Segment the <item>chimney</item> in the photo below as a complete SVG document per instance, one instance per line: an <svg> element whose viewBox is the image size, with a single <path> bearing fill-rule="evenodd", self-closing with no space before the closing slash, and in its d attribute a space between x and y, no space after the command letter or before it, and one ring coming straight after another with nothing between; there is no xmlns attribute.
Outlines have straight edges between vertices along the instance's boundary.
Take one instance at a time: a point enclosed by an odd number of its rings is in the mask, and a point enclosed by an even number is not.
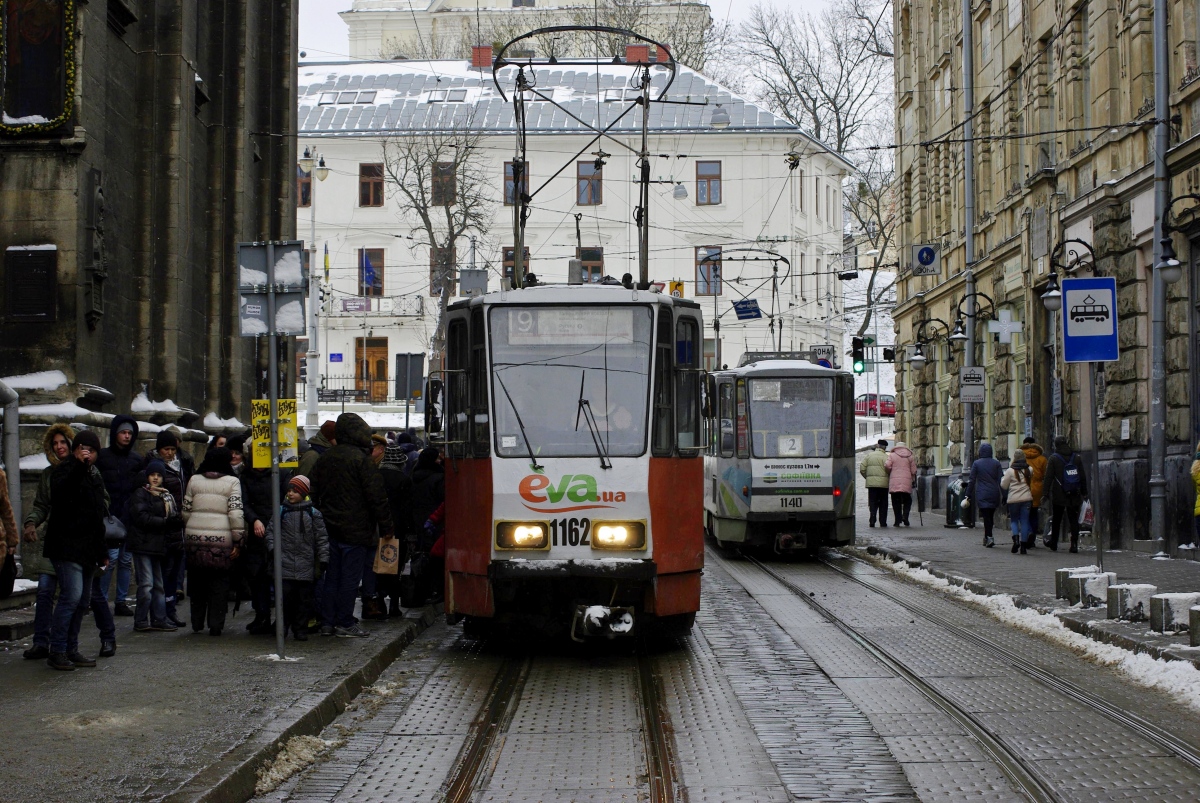
<svg viewBox="0 0 1200 803"><path fill-rule="evenodd" d="M650 49L648 45L626 45L626 55L625 60L627 64L646 64L650 63Z"/></svg>
<svg viewBox="0 0 1200 803"><path fill-rule="evenodd" d="M656 49L656 62L661 64L670 61L669 46L658 46Z"/></svg>
<svg viewBox="0 0 1200 803"><path fill-rule="evenodd" d="M492 67L493 59L493 50L491 45L476 45L472 47L472 56L471 67L483 69Z"/></svg>

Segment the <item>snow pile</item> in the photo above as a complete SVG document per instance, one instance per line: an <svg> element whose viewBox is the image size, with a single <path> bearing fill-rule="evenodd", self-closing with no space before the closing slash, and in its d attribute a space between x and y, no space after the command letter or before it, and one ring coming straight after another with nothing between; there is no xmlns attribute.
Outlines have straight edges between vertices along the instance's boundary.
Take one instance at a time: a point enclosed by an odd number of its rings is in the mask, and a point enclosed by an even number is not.
<svg viewBox="0 0 1200 803"><path fill-rule="evenodd" d="M25 125L44 124L50 121L41 115L31 115L14 118L10 116L6 113L2 113L2 120L4 125Z"/></svg>
<svg viewBox="0 0 1200 803"><path fill-rule="evenodd" d="M304 284L301 259L301 252L297 250L287 250L276 260L274 271L275 283L290 286L299 286Z"/></svg>
<svg viewBox="0 0 1200 803"><path fill-rule="evenodd" d="M255 657L253 660L268 662L277 662L290 663L302 661L302 657L289 656L281 657L277 654L273 653Z"/></svg>
<svg viewBox="0 0 1200 803"><path fill-rule="evenodd" d="M222 419L214 412L208 412L203 419L203 426L210 429L246 429L246 425L240 422L236 417L227 419Z"/></svg>
<svg viewBox="0 0 1200 803"><path fill-rule="evenodd" d="M926 570L886 560L871 560L875 563L921 584L944 591L948 595L979 606L996 619L1024 631L1043 637L1103 666L1113 667L1137 685L1169 694L1195 711L1200 713L1200 670L1187 661L1167 661L1096 641L1066 628L1056 616L1016 606L1011 595L980 595L935 576Z"/></svg>
<svg viewBox="0 0 1200 803"><path fill-rule="evenodd" d="M50 464L48 459L44 453L39 453L35 455L29 455L21 457L19 466L21 470L28 470L30 471L46 469Z"/></svg>
<svg viewBox="0 0 1200 803"><path fill-rule="evenodd" d="M327 741L315 736L298 736L290 739L273 759L258 770L255 794L262 795L273 791L295 774L316 762L318 758L330 748L335 748L341 745L341 741Z"/></svg>
<svg viewBox="0 0 1200 803"><path fill-rule="evenodd" d="M14 581L14 593L19 592L32 591L36 590L38 586L38 580L22 579L18 579Z"/></svg>
<svg viewBox="0 0 1200 803"><path fill-rule="evenodd" d="M630 632L633 626L633 616L627 611L622 613L619 617L614 618L610 623L610 629L613 633L622 634Z"/></svg>
<svg viewBox="0 0 1200 803"><path fill-rule="evenodd" d="M68 380L64 372L57 370L53 370L6 377L0 380L14 390L40 390L53 391L66 384Z"/></svg>
<svg viewBox="0 0 1200 803"><path fill-rule="evenodd" d="M60 417L82 416L94 413L72 402L62 402L64 403L21 406L19 410L21 415L48 415Z"/></svg>
<svg viewBox="0 0 1200 803"><path fill-rule="evenodd" d="M182 412L181 408L170 399L160 402L153 402L149 400L146 392L142 390L133 400L129 410L134 413L169 412Z"/></svg>
<svg viewBox="0 0 1200 803"><path fill-rule="evenodd" d="M20 245L10 246L5 249L8 251L17 251L21 252L28 251L57 251L57 244L35 244L33 245Z"/></svg>
<svg viewBox="0 0 1200 803"><path fill-rule="evenodd" d="M294 333L303 333L305 329L304 307L302 301L298 300L285 303L279 305L276 311L275 323L277 332Z"/></svg>

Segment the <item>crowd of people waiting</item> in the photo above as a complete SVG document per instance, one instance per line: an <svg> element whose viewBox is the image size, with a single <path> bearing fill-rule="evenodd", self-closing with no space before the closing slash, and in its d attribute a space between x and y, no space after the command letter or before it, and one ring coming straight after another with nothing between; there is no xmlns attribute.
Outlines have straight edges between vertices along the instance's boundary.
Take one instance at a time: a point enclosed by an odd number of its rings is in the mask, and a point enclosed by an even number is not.
<svg viewBox="0 0 1200 803"><path fill-rule="evenodd" d="M275 634L272 471L253 467L251 443L245 436L213 436L198 467L172 430L158 431L154 449L142 456L135 449L140 429L134 418L118 414L111 423L107 448L94 431L55 424L44 433L43 446L48 462L23 525L25 576L37 578L33 643L23 654L62 671L97 665L80 650L79 633L87 611L93 612L100 639L99 657L116 655L118 617L132 617L135 633L171 632L189 625L180 616L179 601L188 598L191 630L222 636L230 603L248 599L255 616L245 627L251 635ZM358 621L400 616L403 608L440 600L444 487L440 453L433 446L422 449L413 431L376 435L359 415L347 413L323 424L300 457L299 468L279 470L280 530L284 625L297 641L313 634L359 639L370 635ZM401 572L377 575L373 569L379 539L395 539ZM4 549L16 546L16 528L7 497L0 501L0 527ZM132 608L128 597L131 585L137 590Z"/></svg>

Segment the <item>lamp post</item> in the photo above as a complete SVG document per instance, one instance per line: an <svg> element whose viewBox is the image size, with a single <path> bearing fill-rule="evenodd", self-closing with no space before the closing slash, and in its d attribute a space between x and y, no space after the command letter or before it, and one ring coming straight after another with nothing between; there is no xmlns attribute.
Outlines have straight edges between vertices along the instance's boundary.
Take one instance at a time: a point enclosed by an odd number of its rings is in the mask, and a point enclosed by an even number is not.
<svg viewBox="0 0 1200 803"><path fill-rule="evenodd" d="M305 433L308 438L314 437L319 428L319 410L318 406L320 354L318 338L319 328L320 282L317 266L316 223L315 209L316 181L325 181L329 171L322 156L314 154L307 146L299 162L300 169L309 175L310 237L308 319L308 349L306 353L306 369L307 373Z"/></svg>

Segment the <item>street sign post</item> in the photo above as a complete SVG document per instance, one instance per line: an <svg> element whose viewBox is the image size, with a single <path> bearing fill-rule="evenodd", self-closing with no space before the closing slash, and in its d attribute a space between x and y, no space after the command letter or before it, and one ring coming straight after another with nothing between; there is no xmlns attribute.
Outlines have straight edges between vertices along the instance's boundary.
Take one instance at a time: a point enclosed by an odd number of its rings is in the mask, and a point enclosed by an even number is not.
<svg viewBox="0 0 1200 803"><path fill-rule="evenodd" d="M268 444L272 506L272 535L275 540L274 561L275 608L277 653L279 659L284 659L284 626L283 605L280 490L279 486L281 409L278 384L278 336L306 334L304 309L306 288L304 246L301 241L238 243L240 311L240 332L242 336L255 337L266 335L268 339L268 393L265 434ZM295 399L289 399L292 446L290 456L295 456Z"/></svg>
<svg viewBox="0 0 1200 803"><path fill-rule="evenodd" d="M930 275L940 275L941 270L939 249L936 244L913 244L911 248L911 258L912 272L913 276Z"/></svg>
<svg viewBox="0 0 1200 803"><path fill-rule="evenodd" d="M981 404L986 403L986 377L983 367L961 367L960 372L960 402L964 403Z"/></svg>
<svg viewBox="0 0 1200 803"><path fill-rule="evenodd" d="M836 363L836 349L834 345L830 344L813 345L810 350L813 356L822 367L833 368Z"/></svg>
<svg viewBox="0 0 1200 803"><path fill-rule="evenodd" d="M296 399L278 399L277 431L278 463L280 467L298 467L298 437L296 416L297 408ZM270 468L272 464L270 399L252 400L252 464L255 469Z"/></svg>

